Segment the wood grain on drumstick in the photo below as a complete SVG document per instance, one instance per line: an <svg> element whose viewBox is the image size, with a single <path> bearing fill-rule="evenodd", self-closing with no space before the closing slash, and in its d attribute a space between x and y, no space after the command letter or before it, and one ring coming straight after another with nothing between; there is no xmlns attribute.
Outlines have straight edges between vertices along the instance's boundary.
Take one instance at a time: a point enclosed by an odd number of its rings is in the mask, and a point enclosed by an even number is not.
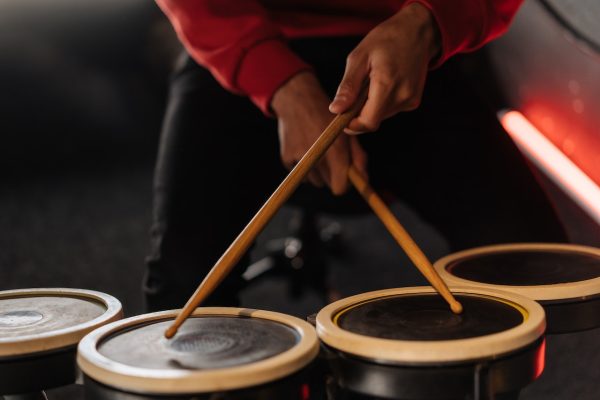
<svg viewBox="0 0 600 400"><path fill-rule="evenodd" d="M444 299L448 302L452 311L458 314L462 312L462 305L457 301L449 290L447 286L425 255L383 201L371 187L366 180L354 166L350 166L348 173L349 179L356 189L363 197L391 234L419 270Z"/></svg>
<svg viewBox="0 0 600 400"><path fill-rule="evenodd" d="M351 109L335 117L275 191L211 269L170 327L165 332L165 338L172 338L183 323L192 313L196 307L210 295L228 274L254 241L266 225L304 179L310 170L319 160L342 131L359 112L366 99L367 93L365 86L362 91L360 96Z"/></svg>

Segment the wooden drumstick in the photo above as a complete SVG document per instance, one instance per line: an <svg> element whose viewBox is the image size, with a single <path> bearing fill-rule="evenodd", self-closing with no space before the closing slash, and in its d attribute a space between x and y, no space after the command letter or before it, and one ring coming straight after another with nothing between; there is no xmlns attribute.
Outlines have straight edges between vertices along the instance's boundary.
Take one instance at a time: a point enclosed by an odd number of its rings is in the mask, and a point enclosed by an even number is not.
<svg viewBox="0 0 600 400"><path fill-rule="evenodd" d="M228 274L234 266L240 259L273 216L281 207L290 196L312 168L349 123L358 113L362 107L367 97L367 85L364 86L359 97L351 109L335 117L275 191L233 242L209 272L180 312L173 323L165 332L165 338L172 338L176 333L178 329L192 313L198 305L210 295Z"/></svg>
<svg viewBox="0 0 600 400"><path fill-rule="evenodd" d="M428 259L383 201L371 187L366 180L354 166L350 166L348 173L349 179L356 189L363 197L391 234L419 270L444 299L448 302L452 311L457 314L462 313L462 306L454 297L438 273L437 273Z"/></svg>

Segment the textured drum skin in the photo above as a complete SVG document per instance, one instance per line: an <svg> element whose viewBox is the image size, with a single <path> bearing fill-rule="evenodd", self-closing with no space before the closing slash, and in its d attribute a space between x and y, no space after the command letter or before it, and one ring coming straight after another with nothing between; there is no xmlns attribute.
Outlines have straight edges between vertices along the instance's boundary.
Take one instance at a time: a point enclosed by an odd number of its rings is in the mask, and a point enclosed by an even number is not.
<svg viewBox="0 0 600 400"><path fill-rule="evenodd" d="M460 314L454 314L443 299L435 294L427 294L419 296L405 296L391 297L370 301L355 306L337 316L337 324L346 331L377 338L397 340L422 340L426 341L464 339L498 333L517 326L523 322L523 316L520 312L510 305L489 299L470 296L455 296L463 306L464 311Z"/></svg>
<svg viewBox="0 0 600 400"><path fill-rule="evenodd" d="M596 255L558 250L527 250L523 249L510 252L492 252L462 259L452 262L446 266L448 272L460 278L476 282L503 285L523 286L530 285L544 285L568 283L592 279L600 277L600 258Z"/></svg>
<svg viewBox="0 0 600 400"><path fill-rule="evenodd" d="M250 318L218 317L190 318L181 328L175 338L169 340L164 338L164 333L172 321L164 321L146 325L138 328L115 334L103 340L98 347L99 353L114 361L127 365L152 369L181 369L185 370L198 369L216 369L244 365L277 355L293 347L300 338L295 331L280 323Z"/></svg>

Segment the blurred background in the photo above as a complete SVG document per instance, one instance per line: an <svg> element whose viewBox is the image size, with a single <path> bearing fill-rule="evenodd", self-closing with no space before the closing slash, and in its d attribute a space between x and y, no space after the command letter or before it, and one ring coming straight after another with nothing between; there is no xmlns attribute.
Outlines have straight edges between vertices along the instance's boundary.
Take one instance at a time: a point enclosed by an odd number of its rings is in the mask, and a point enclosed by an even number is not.
<svg viewBox="0 0 600 400"><path fill-rule="evenodd" d="M121 299L127 316L143 313L141 286L144 259L148 247L153 167L170 72L181 49L167 21L155 4L149 0L106 1L76 0L0 0L0 273L0 290L33 287L71 287L100 290ZM600 23L600 3L596 0L527 0L508 34L476 54L463 57L464 66L495 110L518 110L571 164L557 172L543 163L545 154L527 151L560 215L573 243L600 246ZM303 276L305 286L292 285L288 274L274 274L249 286L242 295L245 305L279 310L304 317L319 310L325 301L310 287L310 279L324 279L342 295L388 287L424 283L373 215L344 216L316 215L315 224L324 229L330 253L314 263L327 263L326 277ZM591 331L551 337L548 344L548 365L542 378L525 390L522 399L594 399L600 391L600 331ZM443 238L406 206L395 203L392 208L433 261L449 252ZM290 223L297 221L298 211L286 207L264 232L253 255L259 261L290 232ZM49 391L49 399L82 399L81 389L75 386Z"/></svg>

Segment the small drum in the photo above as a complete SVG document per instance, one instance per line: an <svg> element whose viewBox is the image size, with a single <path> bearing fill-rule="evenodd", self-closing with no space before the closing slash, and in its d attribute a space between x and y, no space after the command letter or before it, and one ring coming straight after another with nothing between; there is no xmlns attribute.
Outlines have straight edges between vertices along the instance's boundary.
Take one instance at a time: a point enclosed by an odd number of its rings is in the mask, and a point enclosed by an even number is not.
<svg viewBox="0 0 600 400"><path fill-rule="evenodd" d="M544 307L548 324L547 333L562 333L579 331L600 327L600 249L584 246L565 244L507 244L482 247L456 253L443 258L435 263L435 268L446 282L451 286L475 286L485 288L494 288L519 294L537 301Z"/></svg>
<svg viewBox="0 0 600 400"><path fill-rule="evenodd" d="M306 370L319 351L319 344L314 327L295 317L273 312L236 308L207 307L197 309L181 327L175 337L169 340L164 338L164 332L176 317L177 311L158 312L126 319L103 327L86 336L79 344L78 363L84 375L86 398L92 400L191 399L306 399L310 395Z"/></svg>
<svg viewBox="0 0 600 400"><path fill-rule="evenodd" d="M120 302L111 296L95 291L59 288L61 289L31 289L0 291L0 395L7 395L38 392L47 389L74 383L77 376L75 359L77 345L81 338L98 327L122 317L122 308Z"/></svg>
<svg viewBox="0 0 600 400"><path fill-rule="evenodd" d="M350 297L331 304L317 314L317 331L326 351L338 386L351 393L389 399L438 399L491 398L500 393L517 392L538 377L544 369L544 311L538 303L518 295L489 289L469 288L457 288L452 292L465 308L461 315L453 314L443 299L427 286L376 291Z"/></svg>

